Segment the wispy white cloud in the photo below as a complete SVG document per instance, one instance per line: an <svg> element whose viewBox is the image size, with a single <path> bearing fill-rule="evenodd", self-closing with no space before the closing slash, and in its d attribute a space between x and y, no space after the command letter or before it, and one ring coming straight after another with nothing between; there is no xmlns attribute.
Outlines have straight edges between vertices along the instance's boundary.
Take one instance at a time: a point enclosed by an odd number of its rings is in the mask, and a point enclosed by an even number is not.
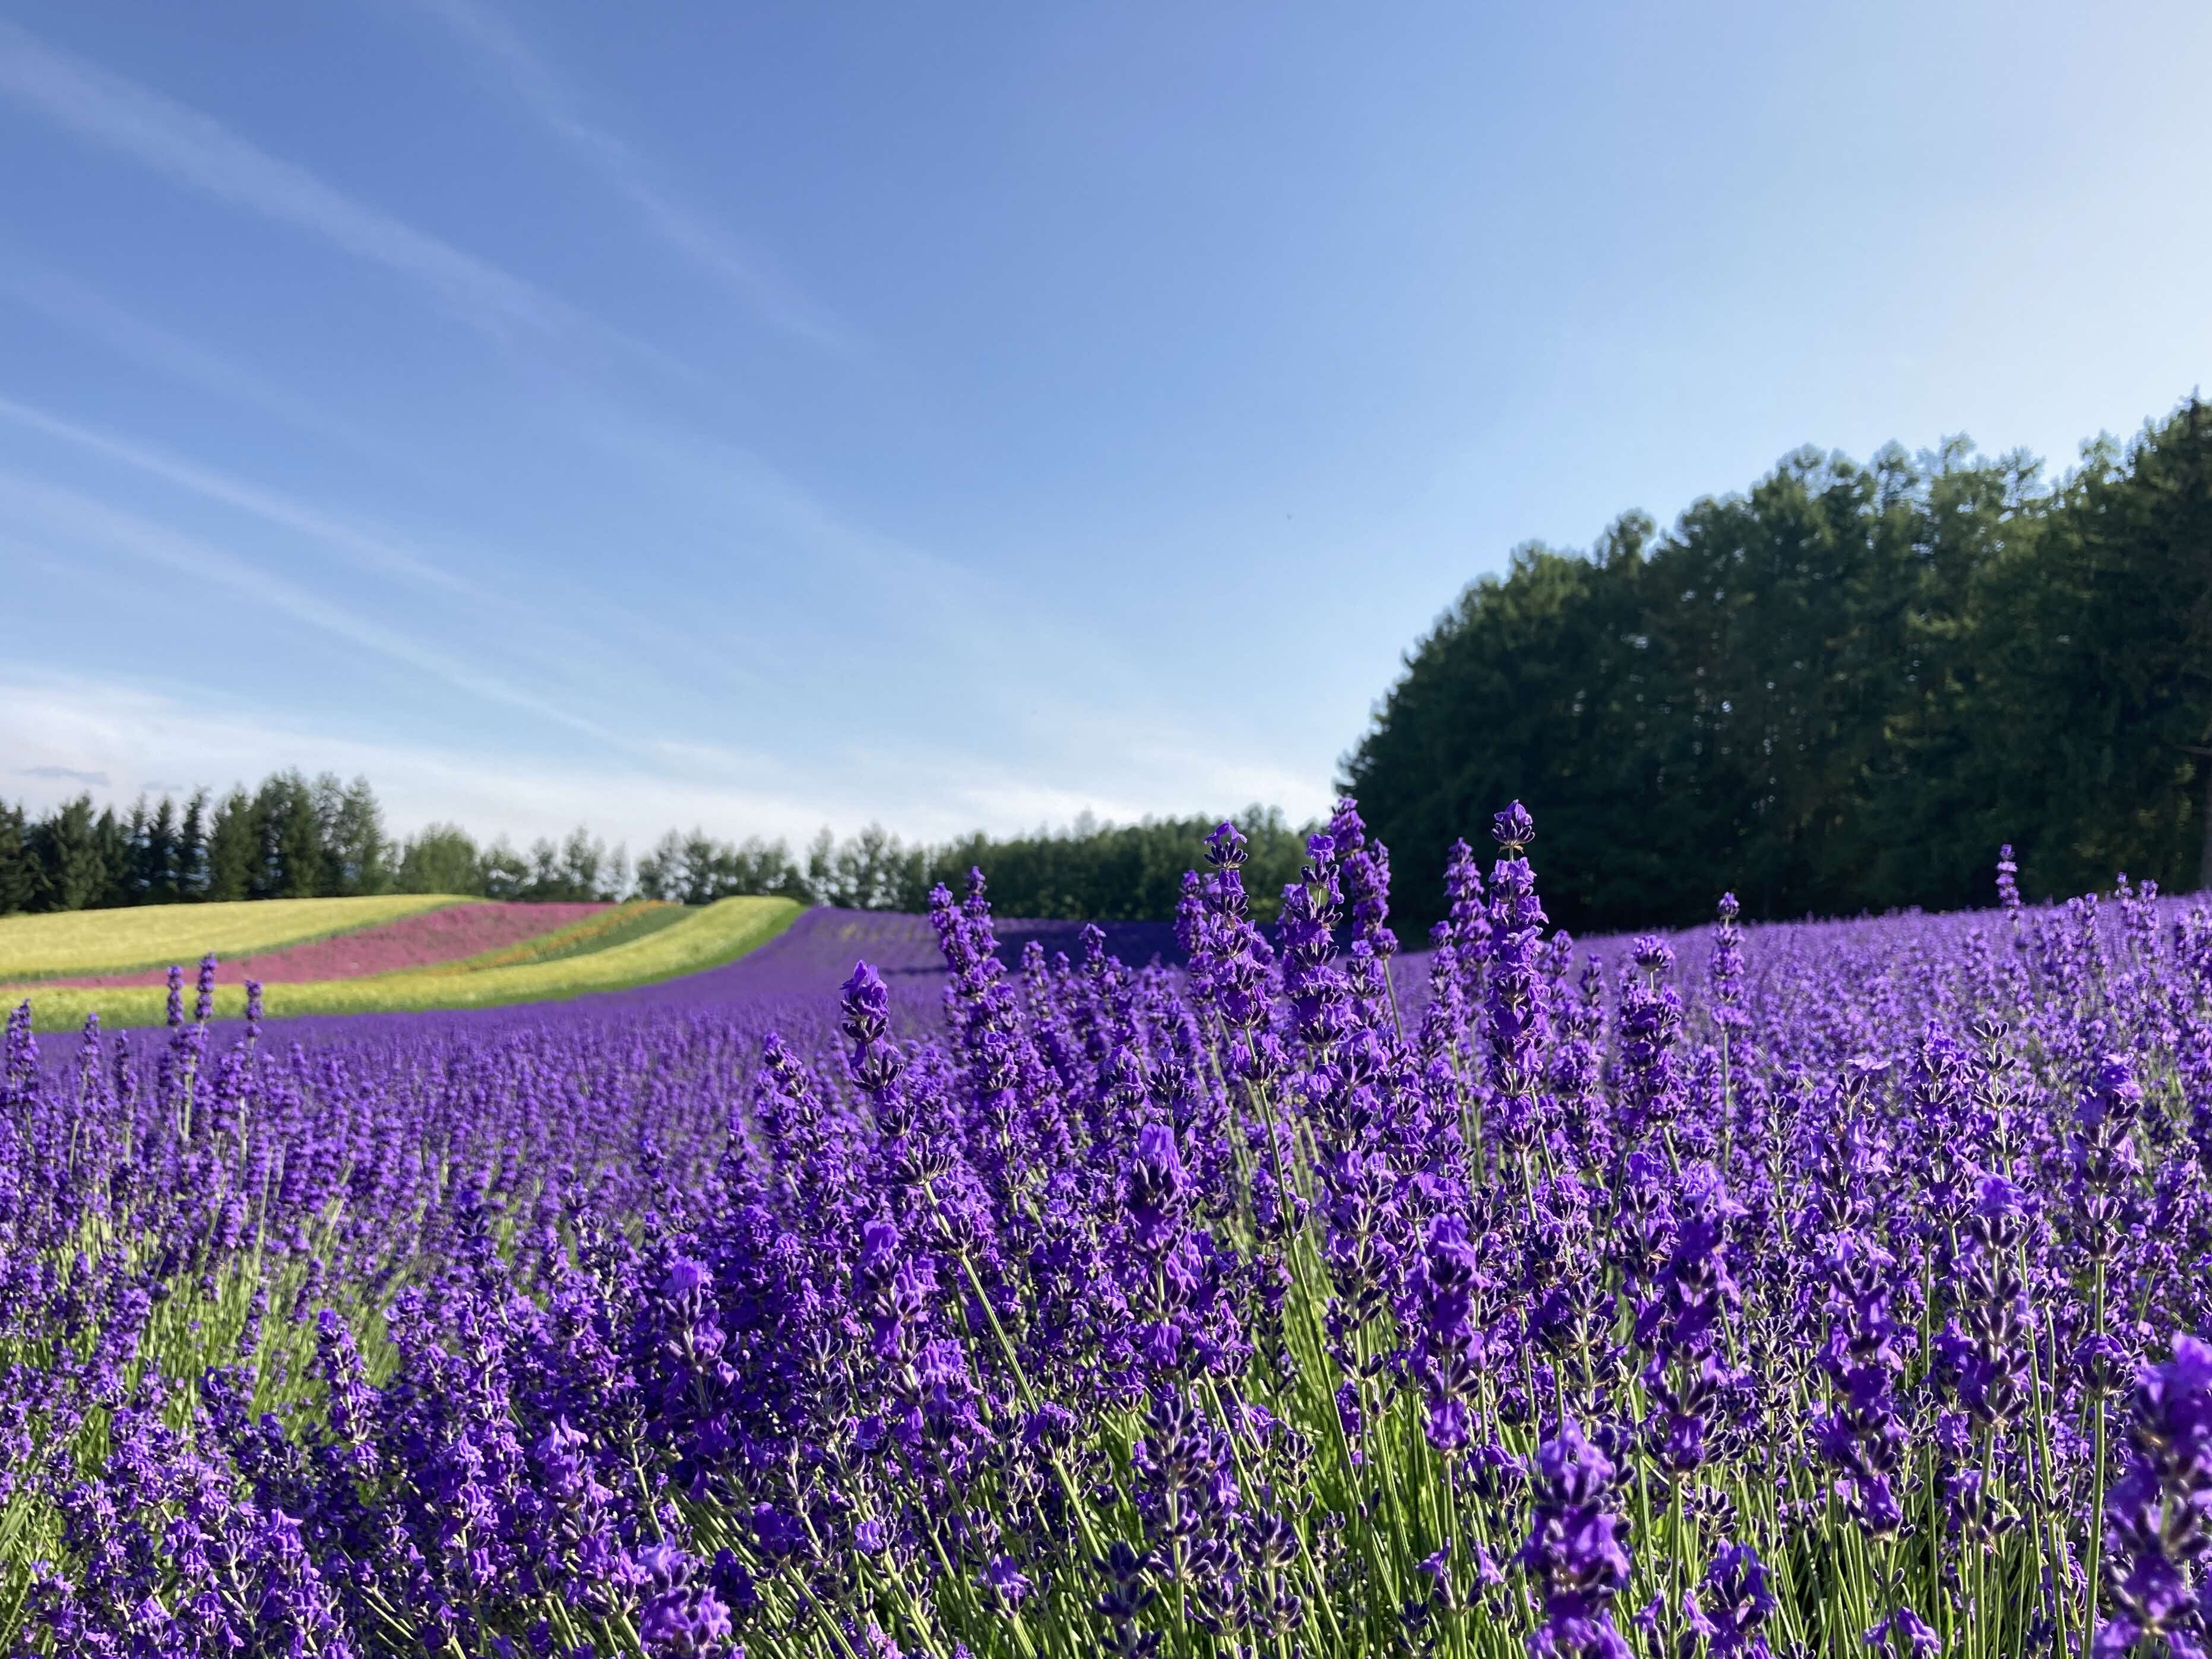
<svg viewBox="0 0 2212 1659"><path fill-rule="evenodd" d="M583 115L574 93L544 56L484 0L418 0L422 7L499 70L504 88L629 203L655 235L701 266L778 329L838 353L856 349L856 339L847 325L802 290L762 250L736 235L666 184L631 144Z"/></svg>
<svg viewBox="0 0 2212 1659"><path fill-rule="evenodd" d="M609 802L640 795L721 833L750 832L769 820L796 835L825 821L843 831L878 818L904 835L939 839L978 828L1000 832L1069 821L1085 811L1120 822L1158 812L1231 809L1260 799L1304 817L1325 806L1327 781L1255 760L1231 710L1203 727L1102 640L1026 604L979 574L852 522L766 465L738 451L672 441L635 450L691 476L687 494L711 526L758 535L762 555L829 561L839 586L898 618L911 674L958 673L963 713L957 732L936 734L897 707L790 757L704 740L662 723L623 721L630 700L561 701L559 689L581 693L578 661L620 635L586 641L566 664L535 664L519 682L450 655L198 538L53 486L0 471L0 504L49 546L85 542L224 585L246 599L483 698L593 736L623 757L600 790ZM408 570L415 555L331 514L144 445L0 397L0 419L84 447L343 552L372 568ZM697 631L666 620L639 646L663 662L699 652ZM820 664L797 665L762 695L800 702L817 693ZM557 756L565 738L532 747ZM749 634L774 625L754 614ZM1002 665L977 678L975 663Z"/></svg>
<svg viewBox="0 0 2212 1659"><path fill-rule="evenodd" d="M876 605L902 619L905 632L915 639L981 650L1000 640L1012 601L1001 587L971 568L928 549L861 525L751 448L602 403L574 410L574 431L645 476L656 488L679 491L697 521L748 535L764 548L823 563L845 574L848 605L856 608ZM1043 617L1025 617L1031 629L1043 625Z"/></svg>
<svg viewBox="0 0 2212 1659"><path fill-rule="evenodd" d="M82 59L47 46L15 24L0 23L0 94L69 131L222 202L313 234L348 252L433 289L457 313L502 336L574 331L587 324L581 313L529 283L331 186L307 169L260 149L208 116Z"/></svg>
<svg viewBox="0 0 2212 1659"><path fill-rule="evenodd" d="M587 596L565 592L558 578L542 568L533 570L527 593L466 574L465 563L484 562L479 550L467 557L441 543L428 544L177 456L133 439L92 428L0 394L0 420L61 441L320 544L364 571L435 594L441 604L465 604L498 625L508 653L550 678L575 684L595 662L603 682L633 681L635 665L617 662L617 641L633 638L642 650L648 623L601 595L590 599L591 627L574 625ZM759 679L725 654L699 653L684 640L672 638L664 623L650 627L659 661L684 663L696 684L703 675L759 684ZM528 627L514 626L526 613Z"/></svg>
<svg viewBox="0 0 2212 1659"><path fill-rule="evenodd" d="M636 418L599 412L580 419L579 428L680 491L697 521L756 538L762 548L829 568L848 613L872 614L904 672L924 682L940 672L959 687L971 740L953 752L933 742L875 747L864 724L839 750L842 769L865 780L876 801L898 803L903 832L933 836L1065 822L1084 810L1118 822L1154 813L1234 809L1255 801L1280 805L1296 819L1327 811L1330 779L1261 759L1241 710L1223 708L1196 715L1176 686L1133 662L1123 646L1073 616L927 548L860 524L751 451ZM902 710L890 712L892 730L913 730ZM1012 751L1024 758L1009 766L989 757Z"/></svg>
<svg viewBox="0 0 2212 1659"><path fill-rule="evenodd" d="M90 285L12 252L0 256L0 295L94 339L118 356L276 417L288 425L314 430L364 449L376 447L327 410L226 357L155 324L111 301Z"/></svg>
<svg viewBox="0 0 2212 1659"><path fill-rule="evenodd" d="M619 747L628 743L623 734L495 675L376 623L354 607L333 601L277 574L258 568L214 544L70 490L0 470L0 504L26 514L50 534L80 540L148 562L201 582L216 584L365 651L440 680L469 696L510 708Z"/></svg>
<svg viewBox="0 0 2212 1659"><path fill-rule="evenodd" d="M775 272L767 260L684 201L647 181L628 149L621 149L618 161L605 164L610 176L629 196L651 228L669 244L692 257L783 331L830 351L848 356L860 350L859 340L845 324Z"/></svg>
<svg viewBox="0 0 2212 1659"><path fill-rule="evenodd" d="M108 788L112 787L110 776L106 772L82 769L52 764L42 764L17 769L17 775L45 781L72 783L89 787Z"/></svg>
<svg viewBox="0 0 2212 1659"><path fill-rule="evenodd" d="M316 538L376 572L438 590L491 603L496 597L471 580L410 550L289 499L130 440L94 429L0 395L0 419L61 440L127 465L204 496L246 511L285 528Z"/></svg>

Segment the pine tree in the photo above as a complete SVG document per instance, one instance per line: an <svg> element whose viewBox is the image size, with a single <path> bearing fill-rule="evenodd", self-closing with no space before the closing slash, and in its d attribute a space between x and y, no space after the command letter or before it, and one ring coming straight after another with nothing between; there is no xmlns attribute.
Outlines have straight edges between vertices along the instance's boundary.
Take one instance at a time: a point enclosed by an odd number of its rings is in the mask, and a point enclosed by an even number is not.
<svg viewBox="0 0 2212 1659"><path fill-rule="evenodd" d="M186 805L178 837L176 857L176 890L179 899L198 900L207 896L207 830L208 792L204 788L196 790Z"/></svg>
<svg viewBox="0 0 2212 1659"><path fill-rule="evenodd" d="M109 890L109 867L103 854L102 836L88 795L81 795L51 811L31 827L28 840L38 867L39 893L33 908L44 910L76 910L96 906ZM105 815L112 827L112 812Z"/></svg>
<svg viewBox="0 0 2212 1659"><path fill-rule="evenodd" d="M343 896L371 895L392 890L392 849L385 836L381 808L367 778L358 776L331 801L326 816L318 813L325 825L331 891ZM319 806L322 799L322 784L318 785Z"/></svg>
<svg viewBox="0 0 2212 1659"><path fill-rule="evenodd" d="M260 854L259 826L255 801L240 787L234 787L214 810L207 840L205 897L215 902L235 902L256 896Z"/></svg>
<svg viewBox="0 0 2212 1659"><path fill-rule="evenodd" d="M85 908L119 907L136 902L132 888L135 840L130 821L118 816L112 805L102 809L94 823L94 836L102 879Z"/></svg>
<svg viewBox="0 0 2212 1659"><path fill-rule="evenodd" d="M27 840L28 824L23 808L0 800L0 916L32 909L40 893L39 869Z"/></svg>
<svg viewBox="0 0 2212 1659"><path fill-rule="evenodd" d="M252 896L258 898L298 898L320 896L328 892L327 855L315 789L297 769L266 777L253 800L258 860Z"/></svg>
<svg viewBox="0 0 2212 1659"><path fill-rule="evenodd" d="M179 820L174 801L165 794L145 826L144 836L143 902L161 903L174 902L179 896L178 854L179 851Z"/></svg>

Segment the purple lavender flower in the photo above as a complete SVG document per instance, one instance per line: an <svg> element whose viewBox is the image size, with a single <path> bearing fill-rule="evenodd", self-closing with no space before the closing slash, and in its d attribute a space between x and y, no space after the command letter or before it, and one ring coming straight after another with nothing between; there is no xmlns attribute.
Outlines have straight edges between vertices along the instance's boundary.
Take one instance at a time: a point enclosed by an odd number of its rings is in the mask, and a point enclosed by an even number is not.
<svg viewBox="0 0 2212 1659"><path fill-rule="evenodd" d="M642 1550L634 1558L637 1570L644 1577L649 1592L637 1614L637 1633L648 1653L700 1659L721 1653L732 1628L729 1609L708 1584L694 1581L696 1561L675 1545L664 1542Z"/></svg>
<svg viewBox="0 0 2212 1659"><path fill-rule="evenodd" d="M1541 932L1547 918L1534 889L1534 872L1519 851L1534 836L1534 825L1517 801L1498 817L1494 833L1507 855L1498 861L1492 872L1489 927L1490 962L1486 998L1495 1121L1503 1150L1517 1158L1548 1127L1554 1104L1541 1093L1544 1051L1550 1036L1549 988L1541 963Z"/></svg>
<svg viewBox="0 0 2212 1659"><path fill-rule="evenodd" d="M1516 1559L1530 1575L1541 1600L1542 1620L1528 1641L1531 1659L1629 1659L1631 1649L1613 1622L1612 1602L1628 1583L1631 1568L1627 1522L1613 1511L1615 1467L1571 1419L1542 1443L1531 1479L1534 1517L1529 1533Z"/></svg>
<svg viewBox="0 0 2212 1659"><path fill-rule="evenodd" d="M1692 1604L1692 1627L1706 1641L1711 1659L1771 1659L1771 1653L1760 1628L1778 1605L1768 1584L1765 1566L1751 1546L1735 1541L1717 1550Z"/></svg>
<svg viewBox="0 0 2212 1659"><path fill-rule="evenodd" d="M208 953L200 962L197 979L194 1023L204 1025L212 1018L217 964L217 960L214 953Z"/></svg>
<svg viewBox="0 0 2212 1659"><path fill-rule="evenodd" d="M1125 1178L1125 1199L1137 1243L1148 1252L1156 1251L1179 1229L1182 1208L1187 1199L1187 1182L1171 1127L1152 1122L1139 1131L1136 1151Z"/></svg>
<svg viewBox="0 0 2212 1659"><path fill-rule="evenodd" d="M1396 952L1399 942L1385 924L1389 911L1389 861L1388 848L1368 837L1355 802L1348 798L1339 801L1328 827L1357 939L1367 945L1376 957L1386 958Z"/></svg>
<svg viewBox="0 0 2212 1659"><path fill-rule="evenodd" d="M1738 923L1741 908L1734 893L1723 893L1718 903L1712 951L1707 970L1713 999L1713 1018L1728 1042L1735 1042L1751 1021L1743 1006L1744 956L1742 933Z"/></svg>
<svg viewBox="0 0 2212 1659"><path fill-rule="evenodd" d="M1494 816L1492 830L1493 837L1508 859L1518 857L1524 848L1534 839L1534 827L1529 814L1520 801L1516 800Z"/></svg>
<svg viewBox="0 0 2212 1659"><path fill-rule="evenodd" d="M1819 1357L1831 1385L1831 1403L1813 1419L1813 1437L1821 1454L1838 1471L1838 1491L1850 1512L1873 1534L1888 1537L1902 1524L1902 1508L1894 1484L1903 1465L1908 1435L1894 1388L1904 1368L1904 1330L1893 1316L1892 1304L1894 1259L1888 1251L1855 1231L1845 1231L1831 1241L1825 1268L1829 1291L1830 1335Z"/></svg>
<svg viewBox="0 0 2212 1659"><path fill-rule="evenodd" d="M2136 1389L2128 1429L2133 1454L2127 1471L2106 1494L2104 1516L2106 1534L2106 1570L2114 1616L2099 1626L2094 1651L2103 1659L2116 1659L2159 1639L2175 1655L2201 1651L2212 1633L2206 1559L2212 1550L2212 1346L2186 1334L2176 1338L2171 1361L2146 1369Z"/></svg>
<svg viewBox="0 0 2212 1659"><path fill-rule="evenodd" d="M1449 1455L1466 1447L1471 1432L1468 1401L1479 1358L1475 1297L1482 1279L1481 1263L1462 1223L1455 1215L1435 1218L1412 1285L1419 1317L1417 1341L1428 1402L1425 1428L1431 1444Z"/></svg>

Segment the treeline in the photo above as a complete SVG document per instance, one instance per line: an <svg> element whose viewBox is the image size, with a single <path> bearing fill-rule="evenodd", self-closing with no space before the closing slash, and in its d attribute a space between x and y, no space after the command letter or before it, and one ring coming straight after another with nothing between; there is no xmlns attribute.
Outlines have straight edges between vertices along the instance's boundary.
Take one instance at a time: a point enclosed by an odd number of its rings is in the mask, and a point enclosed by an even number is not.
<svg viewBox="0 0 2212 1659"><path fill-rule="evenodd" d="M89 796L80 796L38 817L0 801L0 912L68 910L180 902L359 895L392 890L393 848L385 836L380 810L365 779L347 786L330 774L312 781L295 771L271 775L252 794L240 787L217 799L203 789L181 804L166 795L155 805L143 798L126 813L94 806Z"/></svg>
<svg viewBox="0 0 2212 1659"><path fill-rule="evenodd" d="M142 799L125 814L81 796L36 817L0 801L0 915L185 902L360 896L383 893L447 893L514 902L609 902L632 896L678 897L708 873L708 895L793 890L777 874L792 862L779 843L772 851L781 865L762 869L721 859L724 848L702 836L666 838L658 856L641 860L634 876L626 854L580 827L560 842L543 838L520 852L501 837L483 844L458 824L435 823L400 841L386 836L382 809L367 778L345 784L329 773L311 781L296 770L271 775L252 793L241 787L218 799L202 789L184 800ZM666 850L702 845L707 855L690 870Z"/></svg>
<svg viewBox="0 0 2212 1659"><path fill-rule="evenodd" d="M1203 839L1221 819L1199 815L1112 826L1082 818L1071 828L1002 839L980 834L943 844L906 843L876 824L841 842L823 831L799 854L781 841L720 842L701 831L666 836L638 861L636 884L640 895L700 903L736 894L783 894L807 902L865 909L923 911L931 889L940 882L957 888L971 867L985 872L994 909L1002 915L1075 920L1170 920L1174 915L1184 874L1201 863ZM1255 914L1272 919L1282 886L1295 878L1304 860L1306 829L1290 826L1279 809L1255 806L1235 817L1251 842L1246 875Z"/></svg>
<svg viewBox="0 0 2212 1659"><path fill-rule="evenodd" d="M1864 464L1805 449L1744 493L1699 500L1663 535L1644 514L1625 514L1587 554L1522 546L1504 576L1476 581L1415 648L1342 770L1372 830L1393 847L1401 908L1425 919L1440 913L1443 849L1516 796L1535 813L1540 837L1532 854L1553 919L1579 928L1698 921L1732 887L1752 915L1774 916L1988 904L1996 848L2011 842L2032 896L2106 886L2119 870L2175 890L2212 884L2212 412L2194 398L2123 447L2101 440L2056 484L2024 453L1990 459L1960 439L1915 459L1893 445Z"/></svg>
<svg viewBox="0 0 2212 1659"><path fill-rule="evenodd" d="M583 828L519 852L501 838L482 844L459 825L435 823L400 841L386 836L383 811L368 780L273 774L255 790L141 799L125 813L81 796L36 817L0 801L0 914L191 902L442 892L516 902L614 901L635 896L702 904L734 895L766 895L856 908L921 911L937 882L958 885L970 867L983 868L1000 915L1075 920L1168 919L1215 818L1192 817L1104 826L1085 818L1071 828L1000 840L979 834L946 844L908 843L875 824L842 841L824 831L802 849L761 837L725 842L702 830L668 834L635 862ZM1249 877L1263 915L1300 864L1304 836L1275 810L1251 807L1238 820L1252 840Z"/></svg>
<svg viewBox="0 0 2212 1659"><path fill-rule="evenodd" d="M328 773L311 781L295 770L271 775L252 793L239 786L219 798L203 789L184 799L142 798L126 812L99 807L85 794L37 817L0 801L0 915L179 902L363 896L391 892L452 893L520 901L611 901L632 888L626 857L580 829L561 843L543 840L520 854L501 840L483 847L454 825L434 825L402 842L387 837L380 805L367 778L347 784Z"/></svg>

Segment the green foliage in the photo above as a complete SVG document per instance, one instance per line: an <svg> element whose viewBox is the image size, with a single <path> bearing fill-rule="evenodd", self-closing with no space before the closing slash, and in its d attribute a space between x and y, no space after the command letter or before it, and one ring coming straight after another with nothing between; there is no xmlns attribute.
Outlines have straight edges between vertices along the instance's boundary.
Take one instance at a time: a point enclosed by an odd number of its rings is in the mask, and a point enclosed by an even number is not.
<svg viewBox="0 0 2212 1659"><path fill-rule="evenodd" d="M315 785L318 824L322 842L323 892L331 896L369 896L392 890L392 851L385 833L381 810L368 779L361 775L341 789L335 776L325 774Z"/></svg>
<svg viewBox="0 0 2212 1659"><path fill-rule="evenodd" d="M531 869L525 857L514 850L503 837L484 850L479 860L477 872L478 890L489 899L502 902L514 901L528 882Z"/></svg>
<svg viewBox="0 0 2212 1659"><path fill-rule="evenodd" d="M1442 848L1480 833L1495 807L1519 797L1547 829L1536 855L1553 919L1576 927L1692 921L1708 915L1723 881L1759 916L1986 903L1996 847L2013 842L2032 894L2067 893L2107 883L2117 868L2173 888L2212 882L2212 757L2190 752L2212 743L2212 413L2193 400L2125 448L2093 445L2073 475L2046 488L2029 457L1980 457L1961 439L1915 459L1893 446L1866 464L1801 450L1743 495L1699 500L1662 536L1644 514L1624 516L1588 556L1517 549L1506 574L1475 582L1417 647L1343 769L1372 831L1396 848L1401 912L1425 920L1441 912Z"/></svg>
<svg viewBox="0 0 2212 1659"><path fill-rule="evenodd" d="M176 897L189 900L205 896L207 884L207 841L208 791L202 789L195 792L186 805L179 827L176 855Z"/></svg>
<svg viewBox="0 0 2212 1659"><path fill-rule="evenodd" d="M957 887L969 867L983 870L995 911L1006 915L1094 920L1169 920L1174 916L1184 875L1201 861L1204 838L1222 821L1218 817L1196 816L1105 826L1082 820L1067 830L997 840L978 834L927 854L928 880ZM1279 908L1280 888L1295 878L1304 860L1305 830L1288 825L1279 810L1255 805L1234 818L1250 842L1244 877L1255 916L1269 921Z"/></svg>
<svg viewBox="0 0 2212 1659"><path fill-rule="evenodd" d="M252 795L239 787L212 805L207 790L196 791L180 808L173 797L139 800L121 817L111 808L94 814L88 795L32 821L19 809L0 805L0 915L12 908L47 911L178 902L374 896L393 890L395 850L384 831L380 807L366 777L345 785L330 773L312 781L296 770L270 775ZM33 872L27 897L18 891L25 863Z"/></svg>
<svg viewBox="0 0 2212 1659"><path fill-rule="evenodd" d="M483 892L481 858L476 842L459 825L434 822L405 841L398 859L395 890L402 893L479 895Z"/></svg>
<svg viewBox="0 0 2212 1659"><path fill-rule="evenodd" d="M325 878L326 851L322 839L323 820L313 789L296 769L266 779L254 801L258 857L249 896L258 898L295 898L318 896Z"/></svg>
<svg viewBox="0 0 2212 1659"><path fill-rule="evenodd" d="M33 909L40 896L42 887L41 874L35 854L28 842L27 817L21 808L0 800L0 915L16 914Z"/></svg>
<svg viewBox="0 0 2212 1659"><path fill-rule="evenodd" d="M938 872L929 849L919 844L908 848L879 823L872 823L848 841L839 844L824 829L808 848L805 886L815 902L850 908L915 911L924 909Z"/></svg>
<svg viewBox="0 0 2212 1659"><path fill-rule="evenodd" d="M239 901L252 896L251 892L258 843L252 800L240 787L234 787L215 811L209 836L208 879L204 896L212 901Z"/></svg>
<svg viewBox="0 0 2212 1659"><path fill-rule="evenodd" d="M848 908L917 912L927 909L930 890L940 882L958 890L970 867L984 871L994 909L1002 915L1077 920L1170 920L1175 913L1184 873L1200 863L1203 839L1221 820L1203 815L1122 825L1101 824L1085 817L1070 828L1001 839L978 833L941 845L906 842L873 823L843 842L822 830L799 859L782 841L718 842L702 830L668 834L637 863L638 894L696 905L738 895L783 896ZM1273 917L1281 886L1294 878L1303 860L1305 830L1287 825L1279 810L1254 805L1236 818L1252 842L1245 876L1261 919Z"/></svg>
<svg viewBox="0 0 2212 1659"><path fill-rule="evenodd" d="M560 845L543 837L534 842L520 878L507 896L526 902L585 902L619 897L629 889L626 852L618 847L611 856L604 842L580 825Z"/></svg>
<svg viewBox="0 0 2212 1659"><path fill-rule="evenodd" d="M672 830L637 861L636 891L640 896L696 905L740 896L811 897L804 875L786 842L751 836L740 843L719 842L699 828L686 836Z"/></svg>
<svg viewBox="0 0 2212 1659"><path fill-rule="evenodd" d="M30 826L25 841L38 871L38 898L33 908L45 909L73 909L93 906L106 898L111 878L99 819L95 817L89 796L79 796Z"/></svg>

